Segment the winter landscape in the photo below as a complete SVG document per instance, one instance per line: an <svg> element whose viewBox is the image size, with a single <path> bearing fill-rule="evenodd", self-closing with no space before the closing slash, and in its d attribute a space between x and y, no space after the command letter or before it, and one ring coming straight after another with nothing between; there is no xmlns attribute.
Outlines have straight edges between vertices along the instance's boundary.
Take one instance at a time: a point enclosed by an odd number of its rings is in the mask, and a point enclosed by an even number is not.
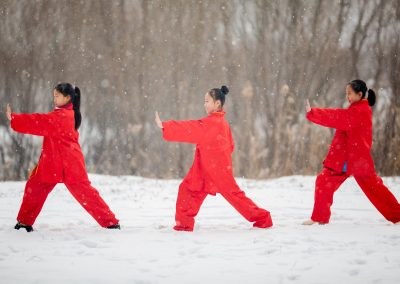
<svg viewBox="0 0 400 284"><path fill-rule="evenodd" d="M235 211L220 195L208 197L200 211L194 233L173 231L175 204L179 180L158 180L127 176L120 177L93 175L91 180L120 219L122 231L111 231L100 228L72 197L63 185L57 186L50 195L34 227L35 231L31 234L13 229L24 186L23 182L0 182L0 275L3 283L217 283L400 283L400 226L391 224L382 218L368 201L353 179L347 180L336 194L331 223L327 225L301 226L301 222L308 218L313 204L313 191L315 176L292 176L260 181L239 179L239 184L257 204L271 211L275 226L270 229L255 229ZM383 178L396 197L400 198L400 177Z"/></svg>
<svg viewBox="0 0 400 284"><path fill-rule="evenodd" d="M387 208L393 219L400 220L400 206L374 177L376 172L396 198L400 201L400 0L34 0L0 0L0 284L89 284L224 283L365 284L400 284L400 225L388 222L371 203ZM202 189L204 184L237 201L236 206L246 212L257 211L230 183L235 175L241 188L257 205L270 211L274 224L270 229L253 228L221 195L207 197L198 214L193 232L180 232L173 230L179 185L193 163L194 144L199 145L191 186ZM87 209L105 213L92 214L117 229L120 224L104 219L112 215L91 191L86 175L120 221L121 229L105 230L83 209L61 182L52 191L34 224L32 210L25 210L18 226L33 224L33 233L14 229L26 182L32 169L33 173L24 208L39 206L48 184L64 181L75 187L75 195ZM315 179L329 156L318 192L322 197L345 173L355 176L374 200L370 202L352 176L335 193L330 224L305 226L301 223L310 219L314 203ZM190 127L172 128L168 120L191 120ZM186 194L180 208L192 203ZM265 210L260 225L268 226ZM195 200L202 200L200 189ZM320 208L330 202L319 202Z"/></svg>

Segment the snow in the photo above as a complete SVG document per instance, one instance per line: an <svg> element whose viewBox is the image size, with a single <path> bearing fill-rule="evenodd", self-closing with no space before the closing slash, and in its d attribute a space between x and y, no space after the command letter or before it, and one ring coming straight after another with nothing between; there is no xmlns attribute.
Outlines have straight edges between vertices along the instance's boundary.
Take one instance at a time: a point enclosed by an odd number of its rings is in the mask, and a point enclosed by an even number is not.
<svg viewBox="0 0 400 284"><path fill-rule="evenodd" d="M0 274L2 283L214 283L384 283L400 283L400 226L389 223L373 208L353 179L347 180L336 194L331 223L327 225L303 226L299 224L310 216L313 202L313 189L315 177L305 176L293 176L261 181L238 179L240 186L257 204L271 211L275 226L270 229L255 229L232 208L220 195L207 197L198 216L195 231L191 233L173 231L175 202L179 180L157 180L126 176L119 177L91 175L92 182L120 219L122 231L101 229L72 197L63 185L58 185L50 195L34 227L36 231L30 234L14 230L15 219L22 197L24 182L0 182ZM385 183L396 196L400 199L400 177L383 178Z"/></svg>

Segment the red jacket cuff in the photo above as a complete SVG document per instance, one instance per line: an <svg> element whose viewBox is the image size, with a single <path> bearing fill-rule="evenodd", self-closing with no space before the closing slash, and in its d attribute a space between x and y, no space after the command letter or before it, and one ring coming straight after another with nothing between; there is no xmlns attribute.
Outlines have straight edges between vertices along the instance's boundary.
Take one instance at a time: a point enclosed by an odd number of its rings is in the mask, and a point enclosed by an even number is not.
<svg viewBox="0 0 400 284"><path fill-rule="evenodd" d="M15 119L17 116L17 114L15 113L11 113L11 118L10 125L12 129L14 129L15 123Z"/></svg>
<svg viewBox="0 0 400 284"><path fill-rule="evenodd" d="M311 119L313 110L312 108L310 111L306 113L306 117L309 121Z"/></svg>
<svg viewBox="0 0 400 284"><path fill-rule="evenodd" d="M170 136L169 132L170 132L168 127L169 123L167 121L163 121L165 122L162 122L163 129L162 127L163 138L166 140L169 140L170 139L169 135Z"/></svg>

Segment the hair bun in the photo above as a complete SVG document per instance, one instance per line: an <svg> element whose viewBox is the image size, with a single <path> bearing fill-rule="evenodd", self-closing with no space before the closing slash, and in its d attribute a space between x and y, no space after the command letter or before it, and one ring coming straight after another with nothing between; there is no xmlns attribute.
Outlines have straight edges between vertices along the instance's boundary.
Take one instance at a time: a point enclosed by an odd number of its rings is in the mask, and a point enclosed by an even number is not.
<svg viewBox="0 0 400 284"><path fill-rule="evenodd" d="M227 95L229 92L229 90L227 86L223 85L221 88L221 92L225 95Z"/></svg>

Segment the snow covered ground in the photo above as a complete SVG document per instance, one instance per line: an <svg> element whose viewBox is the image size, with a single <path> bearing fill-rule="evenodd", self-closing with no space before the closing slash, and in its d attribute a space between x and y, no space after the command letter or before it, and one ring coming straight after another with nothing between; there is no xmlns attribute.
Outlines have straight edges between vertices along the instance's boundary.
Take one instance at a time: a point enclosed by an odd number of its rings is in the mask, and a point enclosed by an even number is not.
<svg viewBox="0 0 400 284"><path fill-rule="evenodd" d="M154 180L135 177L118 177L91 175L92 181L120 220L122 231L101 229L72 197L63 185L58 185L50 195L34 227L37 231L30 233L14 230L15 219L22 197L24 182L0 182L0 282L5 284L18 283L251 283L400 283L400 225L394 225L384 220L368 201L353 179L349 179L336 194L331 223L325 226L315 225L310 227L300 226L301 222L309 217L313 202L313 186L315 177L294 176L262 181L238 179L240 186L257 204L271 211L275 226L271 229L254 229L219 195L207 198L197 218L197 225L193 233L173 232L175 203L179 180ZM383 179L396 196L400 200L400 177Z"/></svg>

